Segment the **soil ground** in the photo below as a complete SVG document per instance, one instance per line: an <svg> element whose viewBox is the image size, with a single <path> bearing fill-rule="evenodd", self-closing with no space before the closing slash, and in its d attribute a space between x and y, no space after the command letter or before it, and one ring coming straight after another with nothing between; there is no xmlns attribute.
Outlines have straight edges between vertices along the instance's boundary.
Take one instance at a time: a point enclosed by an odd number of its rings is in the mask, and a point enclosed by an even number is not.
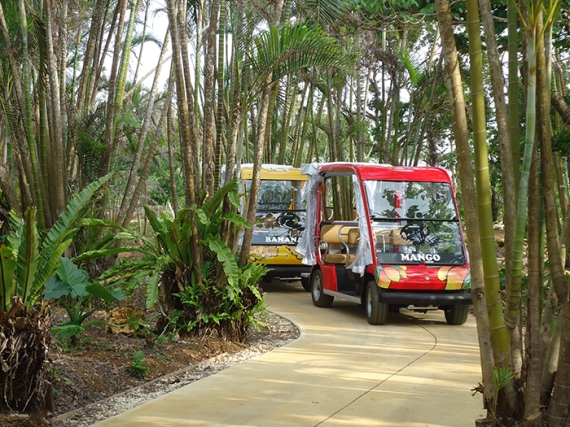
<svg viewBox="0 0 570 427"><path fill-rule="evenodd" d="M143 316L150 326L135 334L114 334L103 324L90 325L74 347L66 340L54 339L49 355L53 364L54 381L53 390L55 410L47 416L49 425L62 425L60 421L71 417L73 413L86 413L95 402L103 402L114 396L154 383L154 387L173 388L172 384L167 386L163 383L191 382L180 378L182 372L190 372L195 368L201 372L195 380L224 368L230 359L251 347L263 352L282 345L298 336L298 329L289 322L269 312L265 312L261 318L264 324L259 331L252 328L247 344L238 344L211 337L202 339L171 336L157 339L156 335L148 333L158 318L157 313L146 311ZM67 312L61 307L53 305L51 315L53 326L63 324ZM142 352L144 375L136 375L132 368L137 351ZM88 320L107 320L108 311L97 311ZM130 300L127 304L135 302L138 307L145 304L135 298ZM219 360L219 370L215 365ZM204 362L209 362L205 369Z"/></svg>

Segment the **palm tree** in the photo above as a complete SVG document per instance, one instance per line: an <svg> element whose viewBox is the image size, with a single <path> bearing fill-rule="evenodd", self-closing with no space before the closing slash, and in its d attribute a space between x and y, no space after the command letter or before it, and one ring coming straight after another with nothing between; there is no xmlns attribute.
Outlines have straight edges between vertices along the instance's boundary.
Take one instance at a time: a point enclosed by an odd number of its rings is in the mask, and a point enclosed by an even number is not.
<svg viewBox="0 0 570 427"><path fill-rule="evenodd" d="M442 42L442 54L449 83L453 112L453 125L458 155L458 168L464 205L470 256L470 268L472 283L472 294L476 313L478 334L482 363L484 407L490 408L496 393L492 378L494 365L493 350L489 341L490 334L487 313L487 305L482 258L482 247L480 241L479 225L477 211L476 194L472 164L471 149L469 143L467 117L466 117L461 75L453 32L449 0L439 0L436 2L437 18L439 23Z"/></svg>

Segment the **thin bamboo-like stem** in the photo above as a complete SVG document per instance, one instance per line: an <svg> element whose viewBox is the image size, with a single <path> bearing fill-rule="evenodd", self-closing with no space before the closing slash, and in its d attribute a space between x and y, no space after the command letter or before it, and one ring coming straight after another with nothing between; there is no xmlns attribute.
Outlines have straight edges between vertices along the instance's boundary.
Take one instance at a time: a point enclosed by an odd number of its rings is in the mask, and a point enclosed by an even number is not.
<svg viewBox="0 0 570 427"><path fill-rule="evenodd" d="M475 166L480 236L481 241L483 266L485 277L485 287L489 317L489 324L491 336L494 343L493 349L496 366L509 366L510 360L510 334L503 319L502 304L499 292L500 286L496 253L491 200L490 178L486 137L485 104L482 76L482 52L477 0L467 0L467 13L470 59L470 67L473 119L473 132L475 151Z"/></svg>

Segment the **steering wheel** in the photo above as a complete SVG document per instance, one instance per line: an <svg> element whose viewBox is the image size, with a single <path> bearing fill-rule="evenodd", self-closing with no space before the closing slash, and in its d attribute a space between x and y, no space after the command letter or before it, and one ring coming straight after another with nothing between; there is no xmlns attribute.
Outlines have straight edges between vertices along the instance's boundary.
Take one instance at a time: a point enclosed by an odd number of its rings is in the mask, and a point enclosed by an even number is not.
<svg viewBox="0 0 570 427"><path fill-rule="evenodd" d="M422 243L426 243L426 238L430 233L429 229L425 223L417 223L413 224L408 224L401 229L400 235L403 239L412 243L415 245L418 245Z"/></svg>
<svg viewBox="0 0 570 427"><path fill-rule="evenodd" d="M293 212L287 211L278 216L276 220L279 225L292 229L296 229L303 230L304 228L301 223L301 219L297 214Z"/></svg>

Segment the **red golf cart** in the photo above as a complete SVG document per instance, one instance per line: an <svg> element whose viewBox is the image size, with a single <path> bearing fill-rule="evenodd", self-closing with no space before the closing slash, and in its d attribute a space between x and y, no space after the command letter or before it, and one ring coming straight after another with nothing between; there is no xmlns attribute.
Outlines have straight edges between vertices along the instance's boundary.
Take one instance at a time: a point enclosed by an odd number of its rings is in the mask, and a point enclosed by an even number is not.
<svg viewBox="0 0 570 427"><path fill-rule="evenodd" d="M369 324L385 324L389 311L397 311L401 308L423 311L438 309L444 310L446 322L457 326L465 323L472 300L468 258L449 172L443 169L432 167L398 167L386 165L341 162L314 165L308 182L306 230L296 249L305 263L312 266L308 279L314 305L318 307L329 307L337 297L364 305Z"/></svg>

